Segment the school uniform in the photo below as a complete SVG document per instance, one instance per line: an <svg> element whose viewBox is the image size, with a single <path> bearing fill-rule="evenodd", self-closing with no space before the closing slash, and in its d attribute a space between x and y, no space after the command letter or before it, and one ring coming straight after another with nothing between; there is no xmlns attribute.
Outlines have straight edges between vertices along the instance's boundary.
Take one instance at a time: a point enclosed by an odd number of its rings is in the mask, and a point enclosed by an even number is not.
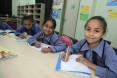
<svg viewBox="0 0 117 78"><path fill-rule="evenodd" d="M49 47L49 49L50 47L53 53L56 52L64 51L66 49L64 44L63 43L58 37L58 35L54 32L52 32L49 36L45 37L44 32L41 32L37 34L27 40L27 42L31 45L32 45L37 41L41 41L43 43L48 44L53 46Z"/></svg>
<svg viewBox="0 0 117 78"><path fill-rule="evenodd" d="M0 30L5 30L9 29L12 30L12 28L5 22L1 22L0 20Z"/></svg>
<svg viewBox="0 0 117 78"><path fill-rule="evenodd" d="M102 78L117 78L117 56L115 52L111 46L105 41L102 39L101 38L100 42L97 47L91 50L88 45L88 44L84 38L83 40L82 40L79 42L78 42L75 44L69 47L69 51L73 53L77 53L82 52L85 54L85 58L86 58L91 62L97 65L95 72L96 75Z"/></svg>
<svg viewBox="0 0 117 78"><path fill-rule="evenodd" d="M14 34L17 35L22 34L20 33L26 32L27 34L32 36L40 32L41 31L38 25L36 24L32 24L32 27L29 29L28 29L23 25L18 29L16 30Z"/></svg>

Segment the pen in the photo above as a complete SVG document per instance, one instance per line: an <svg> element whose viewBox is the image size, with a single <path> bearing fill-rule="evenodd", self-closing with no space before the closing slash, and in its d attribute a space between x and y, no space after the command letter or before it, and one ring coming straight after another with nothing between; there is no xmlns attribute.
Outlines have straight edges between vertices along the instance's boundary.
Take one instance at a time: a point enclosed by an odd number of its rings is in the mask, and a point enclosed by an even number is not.
<svg viewBox="0 0 117 78"><path fill-rule="evenodd" d="M68 46L66 54L65 61L66 63L67 59L68 55L67 56L69 48Z"/></svg>

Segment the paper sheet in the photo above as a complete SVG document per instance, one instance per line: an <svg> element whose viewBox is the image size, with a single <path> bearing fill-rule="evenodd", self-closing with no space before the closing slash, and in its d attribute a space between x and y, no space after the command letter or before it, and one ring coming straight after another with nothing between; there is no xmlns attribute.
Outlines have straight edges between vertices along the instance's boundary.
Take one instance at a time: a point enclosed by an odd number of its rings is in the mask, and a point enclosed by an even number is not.
<svg viewBox="0 0 117 78"><path fill-rule="evenodd" d="M61 70L65 71L76 72L81 73L79 72L84 73L90 74L90 72L87 66L79 62L76 62L76 58L80 56L81 55L72 55L69 57L69 61L67 62L65 62L61 60Z"/></svg>
<svg viewBox="0 0 117 78"><path fill-rule="evenodd" d="M47 48L51 45L49 45L42 43L41 42L41 47L39 48L34 47L36 46L31 46L28 42L28 45L32 48L36 49L37 50L41 50L43 48Z"/></svg>
<svg viewBox="0 0 117 78"><path fill-rule="evenodd" d="M19 42L26 42L29 37L30 37L32 36L27 36L27 37L23 39L16 36L14 36L14 39Z"/></svg>

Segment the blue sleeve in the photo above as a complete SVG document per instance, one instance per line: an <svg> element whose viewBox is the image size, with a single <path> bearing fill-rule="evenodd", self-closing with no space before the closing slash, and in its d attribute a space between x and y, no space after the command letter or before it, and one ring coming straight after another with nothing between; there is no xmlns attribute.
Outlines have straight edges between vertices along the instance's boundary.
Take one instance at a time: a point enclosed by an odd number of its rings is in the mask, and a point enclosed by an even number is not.
<svg viewBox="0 0 117 78"><path fill-rule="evenodd" d="M42 32L38 33L35 35L29 38L28 38L27 42L31 45L32 45L38 40L41 33Z"/></svg>
<svg viewBox="0 0 117 78"><path fill-rule="evenodd" d="M4 30L7 29L11 29L11 30L13 29L9 26L11 25L9 25L5 22L3 22Z"/></svg>
<svg viewBox="0 0 117 78"><path fill-rule="evenodd" d="M20 28L16 30L14 34L17 35L21 34L21 33L25 32L25 28L26 27L22 26Z"/></svg>
<svg viewBox="0 0 117 78"><path fill-rule="evenodd" d="M41 31L38 25L36 23L35 25L35 34L36 34L40 32L41 32Z"/></svg>
<svg viewBox="0 0 117 78"><path fill-rule="evenodd" d="M80 51L81 47L85 42L84 38L83 40L80 41L73 45L69 47L69 51L74 54L76 54Z"/></svg>
<svg viewBox="0 0 117 78"><path fill-rule="evenodd" d="M57 34L54 34L51 39L53 41L51 41L54 45L50 47L53 53L63 51L65 51L66 48L62 41L59 39Z"/></svg>
<svg viewBox="0 0 117 78"><path fill-rule="evenodd" d="M106 48L105 54L106 58L105 59L105 63L106 67L97 66L95 72L96 75L102 78L117 78L117 56L113 49L111 48L113 47L110 47Z"/></svg>

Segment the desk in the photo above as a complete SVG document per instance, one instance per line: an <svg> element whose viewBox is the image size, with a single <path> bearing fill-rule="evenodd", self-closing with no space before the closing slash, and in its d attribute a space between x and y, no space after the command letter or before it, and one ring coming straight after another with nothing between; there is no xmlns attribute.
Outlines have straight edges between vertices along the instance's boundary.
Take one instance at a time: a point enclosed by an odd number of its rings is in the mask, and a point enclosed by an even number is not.
<svg viewBox="0 0 117 78"><path fill-rule="evenodd" d="M26 42L17 42L12 38L8 36L3 36L1 37L0 38L0 45L1 45L7 48L12 51L18 55L17 57L13 58L3 61L0 62L0 78L85 78L83 77L78 75L70 74L64 72L60 72L55 70L55 66L58 58L59 53L51 54L53 53L46 53L48 54L43 53L38 50L36 50L30 47L29 46ZM91 78L96 78L93 71L91 69L92 75L91 73Z"/></svg>

